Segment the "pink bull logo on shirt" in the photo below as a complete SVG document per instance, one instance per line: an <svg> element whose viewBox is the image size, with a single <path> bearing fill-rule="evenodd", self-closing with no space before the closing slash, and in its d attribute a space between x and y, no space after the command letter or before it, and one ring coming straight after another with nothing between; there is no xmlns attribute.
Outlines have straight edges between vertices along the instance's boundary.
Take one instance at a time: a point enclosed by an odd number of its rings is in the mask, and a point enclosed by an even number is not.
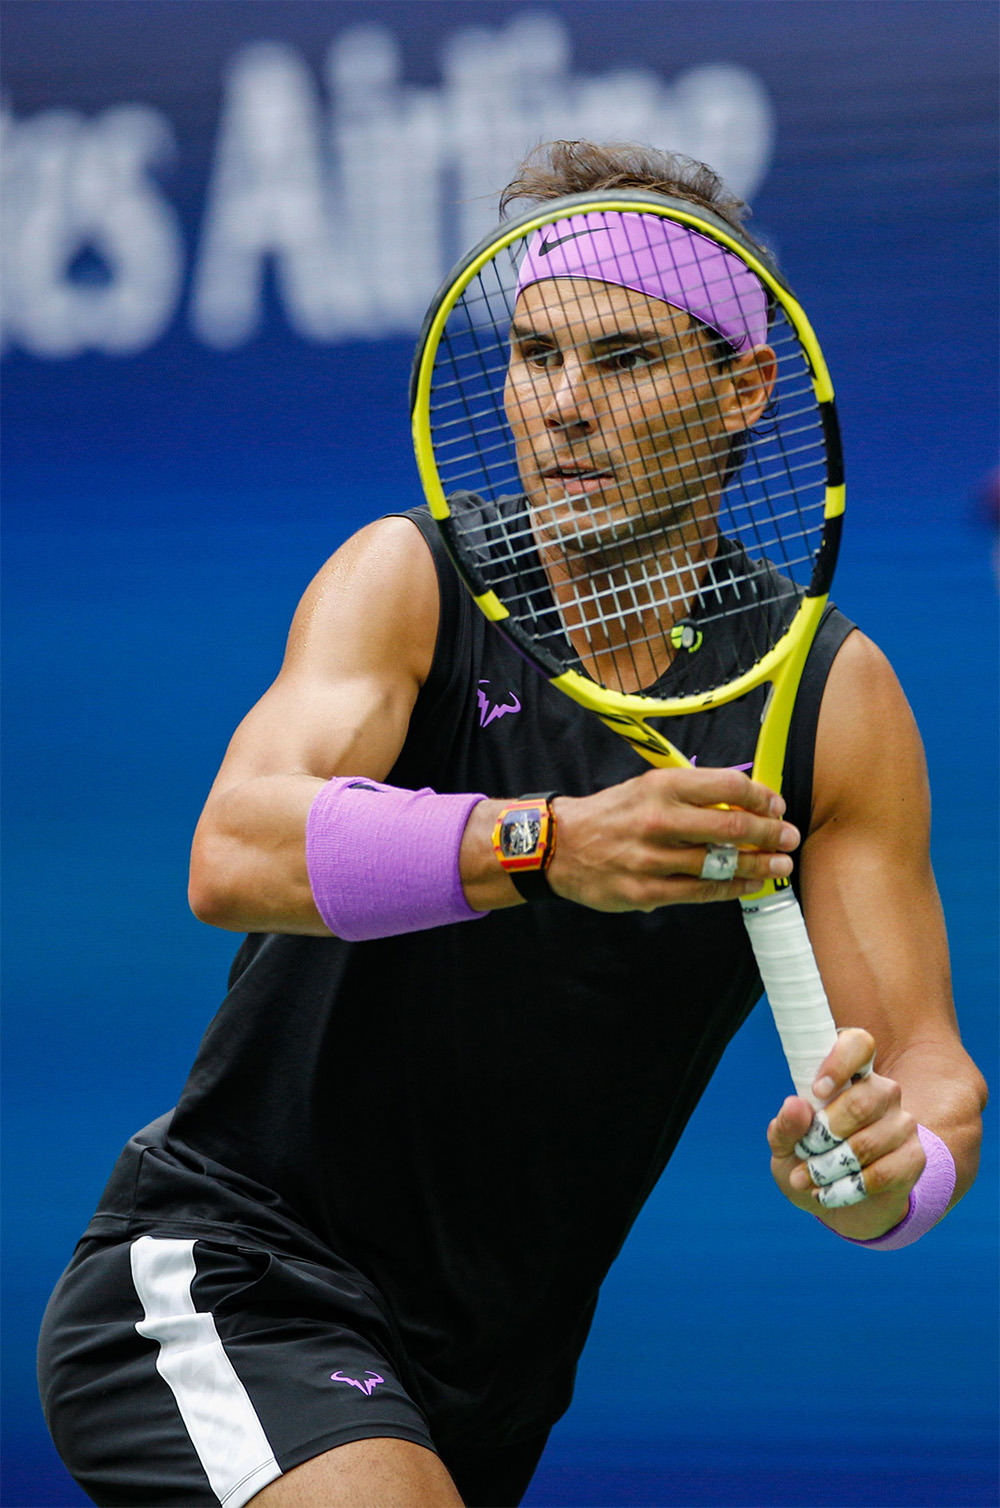
<svg viewBox="0 0 1000 1508"><path fill-rule="evenodd" d="M340 1370L330 1374L331 1380L345 1383L357 1388L369 1397L377 1385L384 1383L385 1379L378 1374L366 1369L364 1381L346 1376Z"/></svg>

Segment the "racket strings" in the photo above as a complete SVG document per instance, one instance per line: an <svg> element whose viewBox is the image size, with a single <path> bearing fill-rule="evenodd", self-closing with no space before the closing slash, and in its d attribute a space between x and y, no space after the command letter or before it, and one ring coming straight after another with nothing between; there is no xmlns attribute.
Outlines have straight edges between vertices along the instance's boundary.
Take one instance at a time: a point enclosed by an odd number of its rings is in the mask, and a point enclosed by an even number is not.
<svg viewBox="0 0 1000 1508"><path fill-rule="evenodd" d="M667 607L672 627L684 616L692 617L700 633L740 611L746 615L746 601L761 607L760 572L745 563L741 569L731 560L724 568L714 561L708 574L690 552L681 548L665 566L659 557L634 558L621 563L614 580L603 582L599 572L584 587L579 576L571 578L557 614L563 640L582 632L593 651L605 648L615 637L613 629L628 630L626 643L630 667L638 672L642 647L679 647L655 615L648 630L636 625L648 621L649 612ZM535 637L551 635L551 594L543 582L526 580L523 556L518 553L518 537L534 550L534 534L530 526L512 529L501 552L494 541L477 548L476 538L486 531L470 529L466 535L469 548L479 560L492 553L493 566L487 579L514 617L531 626ZM756 663L772 642L744 624L745 633L749 634L750 663ZM711 662L713 677L731 679L735 667L716 658L703 657L699 667L703 673ZM783 592L769 592L771 602L783 600L793 611L801 593L788 584ZM567 665L577 659L567 647L563 657Z"/></svg>
<svg viewBox="0 0 1000 1508"><path fill-rule="evenodd" d="M444 492L471 495L471 501L452 509L452 543L531 639L544 638L559 664L578 666L610 690L641 690L673 666L691 691L705 691L758 662L783 632L809 582L822 535L827 471L825 438L807 359L793 327L779 308L766 338L773 355L773 380L767 404L744 429L719 421L719 394L738 355L708 327L673 342L667 364L651 346L645 319L624 318L620 298L612 318L600 282L558 280L561 314L543 297L541 318L515 313L516 273L524 246L495 255L471 280L449 314L435 356L429 408L435 462ZM670 366L659 408L649 406L657 371ZM704 280L704 299L721 303L724 279ZM608 280L624 284L620 266Z"/></svg>

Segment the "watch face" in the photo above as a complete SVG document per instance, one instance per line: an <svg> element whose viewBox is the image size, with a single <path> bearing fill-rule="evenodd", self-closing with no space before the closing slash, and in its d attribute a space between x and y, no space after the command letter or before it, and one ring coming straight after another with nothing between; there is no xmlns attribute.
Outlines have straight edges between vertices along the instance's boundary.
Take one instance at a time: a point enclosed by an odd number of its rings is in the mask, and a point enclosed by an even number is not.
<svg viewBox="0 0 1000 1508"><path fill-rule="evenodd" d="M504 819L500 828L499 841L502 854L506 858L513 858L532 854L538 846L541 831L542 813L540 808L529 808L509 813Z"/></svg>

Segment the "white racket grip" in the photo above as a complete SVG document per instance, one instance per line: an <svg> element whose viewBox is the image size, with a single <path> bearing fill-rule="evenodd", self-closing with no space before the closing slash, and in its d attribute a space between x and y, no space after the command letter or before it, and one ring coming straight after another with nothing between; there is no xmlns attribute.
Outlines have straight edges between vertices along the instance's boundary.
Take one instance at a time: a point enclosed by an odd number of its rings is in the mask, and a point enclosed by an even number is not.
<svg viewBox="0 0 1000 1508"><path fill-rule="evenodd" d="M744 920L792 1077L796 1093L818 1109L825 1103L814 1095L811 1087L821 1064L837 1040L837 1031L797 898L790 889L764 898L741 901Z"/></svg>

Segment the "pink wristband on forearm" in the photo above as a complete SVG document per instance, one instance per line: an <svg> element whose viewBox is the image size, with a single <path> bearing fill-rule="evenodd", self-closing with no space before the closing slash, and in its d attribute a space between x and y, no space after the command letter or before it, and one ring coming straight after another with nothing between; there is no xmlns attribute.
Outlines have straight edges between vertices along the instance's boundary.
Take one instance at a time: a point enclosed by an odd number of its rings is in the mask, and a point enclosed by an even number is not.
<svg viewBox="0 0 1000 1508"><path fill-rule="evenodd" d="M934 1133L918 1123L917 1132L926 1156L926 1166L910 1193L908 1212L901 1222L880 1236L867 1240L846 1239L859 1246L885 1251L899 1249L915 1242L937 1223L946 1210L954 1190L956 1179L955 1165L949 1147Z"/></svg>
<svg viewBox="0 0 1000 1508"><path fill-rule="evenodd" d="M335 777L321 789L310 808L306 828L307 872L318 912L333 934L347 941L370 940L478 918L488 913L474 911L466 901L459 871L459 848L472 807L485 798L480 794L437 794L430 789L404 790L361 777Z"/></svg>

